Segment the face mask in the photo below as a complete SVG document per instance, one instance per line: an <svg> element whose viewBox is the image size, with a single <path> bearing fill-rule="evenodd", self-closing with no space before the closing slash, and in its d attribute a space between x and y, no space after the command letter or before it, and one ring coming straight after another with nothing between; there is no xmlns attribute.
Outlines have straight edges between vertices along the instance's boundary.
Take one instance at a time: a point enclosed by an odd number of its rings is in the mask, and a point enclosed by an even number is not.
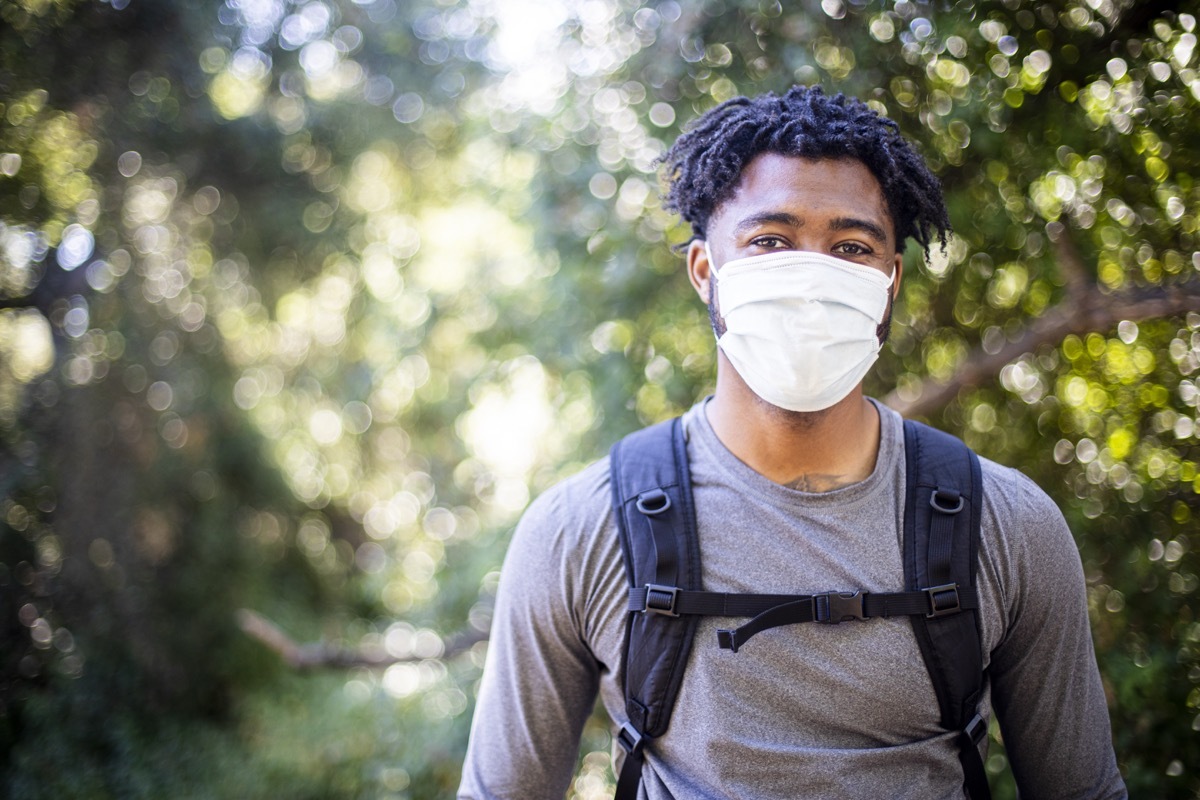
<svg viewBox="0 0 1200 800"><path fill-rule="evenodd" d="M790 411L809 412L827 409L846 397L876 361L881 344L878 337L879 326L885 321L893 278L873 269L819 253L802 251L784 251L734 260L711 272L725 328L717 343L748 386L763 400Z"/></svg>

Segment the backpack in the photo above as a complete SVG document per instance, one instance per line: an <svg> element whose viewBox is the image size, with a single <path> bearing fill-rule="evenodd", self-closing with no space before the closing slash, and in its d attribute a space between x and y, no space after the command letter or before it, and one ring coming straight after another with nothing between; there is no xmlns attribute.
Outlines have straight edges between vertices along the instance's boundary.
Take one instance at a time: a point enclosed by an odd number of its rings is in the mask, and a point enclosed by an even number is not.
<svg viewBox="0 0 1200 800"><path fill-rule="evenodd" d="M905 419L906 492L904 507L903 554L906 590L893 593L829 592L806 595L728 594L702 590L696 518L682 422L678 417L631 434L613 446L610 457L614 509L626 572L630 583L625 648L625 697L628 720L616 737L626 756L617 782L616 800L636 800L647 743L666 732L700 616L751 617L743 626L718 631L718 646L736 652L754 635L777 626L809 622L832 624L891 616L909 616L938 699L942 726L956 731L965 789L970 800L989 800L990 792L978 746L988 727L976 710L983 686L981 640L977 616L979 603L975 582L983 487L978 457L956 437Z"/></svg>

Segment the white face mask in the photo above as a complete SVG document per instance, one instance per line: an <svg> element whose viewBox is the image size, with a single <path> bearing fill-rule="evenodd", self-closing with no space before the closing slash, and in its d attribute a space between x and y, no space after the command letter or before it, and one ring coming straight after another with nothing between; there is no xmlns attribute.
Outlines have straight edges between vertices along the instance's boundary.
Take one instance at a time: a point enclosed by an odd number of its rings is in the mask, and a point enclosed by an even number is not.
<svg viewBox="0 0 1200 800"><path fill-rule="evenodd" d="M811 412L829 408L847 396L876 361L881 344L877 332L885 318L895 273L890 277L877 270L816 252L782 251L730 261L717 270L709 253L719 306L726 328L717 342L741 377L760 398L778 407L797 412Z"/></svg>

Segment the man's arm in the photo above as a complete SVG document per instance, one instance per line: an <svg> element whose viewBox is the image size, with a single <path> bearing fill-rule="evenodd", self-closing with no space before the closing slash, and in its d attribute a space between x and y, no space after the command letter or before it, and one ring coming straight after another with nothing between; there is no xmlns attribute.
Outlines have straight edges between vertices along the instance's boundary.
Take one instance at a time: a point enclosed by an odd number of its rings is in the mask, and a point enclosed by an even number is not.
<svg viewBox="0 0 1200 800"><path fill-rule="evenodd" d="M562 513L554 489L531 506L518 525L502 569L486 664L477 702L458 798L476 800L499 798L563 798L577 762L580 734L593 706L600 669L580 634L579 607L579 570L569 568L579 562L564 534Z"/></svg>
<svg viewBox="0 0 1200 800"><path fill-rule="evenodd" d="M1028 479L1010 472L1009 498L997 498L993 508L1010 551L1003 567L1010 627L993 653L991 662L992 700L1022 798L1125 798L1127 794L1115 762L1109 716L1094 653L1087 611L1086 585L1076 545L1058 507Z"/></svg>

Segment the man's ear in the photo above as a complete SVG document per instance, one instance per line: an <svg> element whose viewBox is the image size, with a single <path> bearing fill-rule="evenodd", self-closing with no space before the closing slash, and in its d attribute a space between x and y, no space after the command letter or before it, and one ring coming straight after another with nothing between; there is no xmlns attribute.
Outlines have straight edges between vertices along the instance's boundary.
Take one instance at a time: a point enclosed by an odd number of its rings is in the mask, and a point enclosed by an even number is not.
<svg viewBox="0 0 1200 800"><path fill-rule="evenodd" d="M894 302L900 292L900 287L903 274L903 254L897 253L895 256L895 261L894 274L892 286L892 298Z"/></svg>
<svg viewBox="0 0 1200 800"><path fill-rule="evenodd" d="M702 300L707 304L710 296L711 266L703 239L693 239L688 246L686 257L688 276L691 283Z"/></svg>

